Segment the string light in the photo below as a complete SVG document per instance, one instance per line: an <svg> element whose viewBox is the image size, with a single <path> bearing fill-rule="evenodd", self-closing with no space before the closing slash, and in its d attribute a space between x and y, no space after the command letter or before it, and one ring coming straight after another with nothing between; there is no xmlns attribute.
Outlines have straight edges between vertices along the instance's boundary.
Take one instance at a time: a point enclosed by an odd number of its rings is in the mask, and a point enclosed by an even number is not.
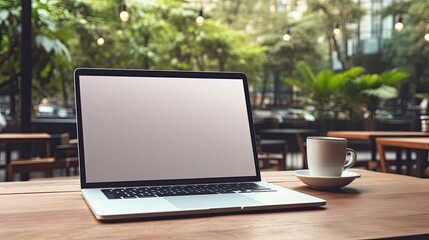
<svg viewBox="0 0 429 240"><path fill-rule="evenodd" d="M120 7L120 12L119 16L121 21L123 22L127 22L129 19L129 14L126 9L125 0L121 0Z"/></svg>
<svg viewBox="0 0 429 240"><path fill-rule="evenodd" d="M97 40L97 44L100 46L104 45L105 41L101 34L100 34L98 39Z"/></svg>
<svg viewBox="0 0 429 240"><path fill-rule="evenodd" d="M403 30L404 26L402 16L399 16L397 21L394 26L395 31L400 32Z"/></svg>
<svg viewBox="0 0 429 240"><path fill-rule="evenodd" d="M333 30L333 34L336 35L336 36L341 34L340 25L339 23L335 23L334 29Z"/></svg>
<svg viewBox="0 0 429 240"><path fill-rule="evenodd" d="M291 38L290 34L290 30L289 27L286 31L286 33L282 36L284 37L282 37L284 41L289 41Z"/></svg>
<svg viewBox="0 0 429 240"><path fill-rule="evenodd" d="M202 6L199 12L199 15L197 16L196 21L197 26L202 26L204 23L203 10Z"/></svg>

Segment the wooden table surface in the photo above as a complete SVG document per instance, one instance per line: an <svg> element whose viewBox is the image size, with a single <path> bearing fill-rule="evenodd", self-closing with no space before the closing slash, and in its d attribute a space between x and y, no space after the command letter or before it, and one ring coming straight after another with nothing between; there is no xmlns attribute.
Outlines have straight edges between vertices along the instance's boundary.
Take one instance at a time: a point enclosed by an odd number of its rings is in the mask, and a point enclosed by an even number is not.
<svg viewBox="0 0 429 240"><path fill-rule="evenodd" d="M429 150L429 137L423 137L419 138L379 138L377 139L377 143L383 143L384 145L402 147L409 148L413 148L425 150Z"/></svg>
<svg viewBox="0 0 429 240"><path fill-rule="evenodd" d="M81 196L78 179L0 183L0 239L317 239L369 239L389 237L412 236L429 237L429 180L400 175L373 172L357 169L351 170L363 174L347 187L337 191L321 191L308 188L289 172L262 172L263 180L322 198L327 199L327 205L319 209L213 216L114 223L101 223L96 220Z"/></svg>
<svg viewBox="0 0 429 240"><path fill-rule="evenodd" d="M1 133L0 136L0 142L11 142L18 141L16 142L27 141L44 141L49 140L51 139L51 135L47 133Z"/></svg>

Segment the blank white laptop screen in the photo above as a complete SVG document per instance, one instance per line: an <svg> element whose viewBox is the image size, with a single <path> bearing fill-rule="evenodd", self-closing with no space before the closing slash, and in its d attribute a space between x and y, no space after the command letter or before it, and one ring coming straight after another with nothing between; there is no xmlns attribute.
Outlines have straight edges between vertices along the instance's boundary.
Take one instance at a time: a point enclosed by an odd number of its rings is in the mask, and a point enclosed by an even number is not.
<svg viewBox="0 0 429 240"><path fill-rule="evenodd" d="M248 121L245 93L242 80L236 79L214 79L102 76L80 76L81 109L86 179L87 183L126 181L160 180L255 176L256 170Z"/></svg>

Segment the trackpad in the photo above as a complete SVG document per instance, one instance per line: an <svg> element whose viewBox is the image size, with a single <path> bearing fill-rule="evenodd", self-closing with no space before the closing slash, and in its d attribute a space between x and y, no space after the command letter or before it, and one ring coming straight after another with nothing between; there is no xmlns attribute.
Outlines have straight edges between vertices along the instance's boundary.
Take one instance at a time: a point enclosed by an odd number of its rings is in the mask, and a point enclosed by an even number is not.
<svg viewBox="0 0 429 240"><path fill-rule="evenodd" d="M231 207L252 206L262 204L261 202L239 194L219 194L217 195L201 195L170 197L164 199L168 201L177 207L183 209L192 209L196 208L199 209Z"/></svg>

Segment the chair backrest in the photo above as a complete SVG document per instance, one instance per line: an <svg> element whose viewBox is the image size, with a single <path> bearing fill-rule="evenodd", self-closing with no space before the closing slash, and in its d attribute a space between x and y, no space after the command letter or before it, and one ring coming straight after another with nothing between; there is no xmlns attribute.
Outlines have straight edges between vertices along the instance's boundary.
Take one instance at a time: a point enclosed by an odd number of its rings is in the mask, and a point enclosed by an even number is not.
<svg viewBox="0 0 429 240"><path fill-rule="evenodd" d="M65 132L67 133L55 134L51 134L51 141L50 154L51 156L55 156L56 149L58 145L61 145L68 144L69 138L69 133Z"/></svg>
<svg viewBox="0 0 429 240"><path fill-rule="evenodd" d="M296 134L296 140L299 150L300 151L303 158L303 168L307 168L308 167L307 160L306 150L305 143L304 139L302 138L300 134Z"/></svg>
<svg viewBox="0 0 429 240"><path fill-rule="evenodd" d="M56 160L63 160L67 158L73 157L77 157L77 145L75 144L69 144L69 142L70 138L69 133L63 133L61 134L54 134L52 135L51 148L51 156L54 156Z"/></svg>
<svg viewBox="0 0 429 240"><path fill-rule="evenodd" d="M63 145L59 145L57 146L55 151L55 155L54 155L56 160L63 160L67 158L76 157L78 156L77 147L77 145L69 144L65 144Z"/></svg>

